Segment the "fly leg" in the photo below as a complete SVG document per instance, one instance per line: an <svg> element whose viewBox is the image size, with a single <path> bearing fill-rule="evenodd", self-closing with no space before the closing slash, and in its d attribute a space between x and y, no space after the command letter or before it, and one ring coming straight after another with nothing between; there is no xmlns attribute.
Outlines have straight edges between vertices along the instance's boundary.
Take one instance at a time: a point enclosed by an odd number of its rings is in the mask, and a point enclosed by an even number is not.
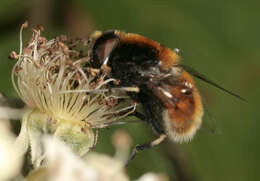
<svg viewBox="0 0 260 181"><path fill-rule="evenodd" d="M131 154L125 165L125 168L129 163L129 162L133 160L138 152L148 149L149 149L157 145L158 145L165 140L166 136L165 134L161 134L160 137L153 141L148 143L137 145L136 145Z"/></svg>

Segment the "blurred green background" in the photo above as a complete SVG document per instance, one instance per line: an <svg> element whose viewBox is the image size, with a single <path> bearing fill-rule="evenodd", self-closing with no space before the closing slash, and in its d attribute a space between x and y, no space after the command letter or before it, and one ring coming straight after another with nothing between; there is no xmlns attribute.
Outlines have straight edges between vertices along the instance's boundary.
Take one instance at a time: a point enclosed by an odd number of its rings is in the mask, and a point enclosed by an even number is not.
<svg viewBox="0 0 260 181"><path fill-rule="evenodd" d="M209 114L205 116L202 128L191 142L187 144L173 144L168 141L153 149L145 151L137 155L136 159L130 163L127 171L133 179L148 171L164 173L170 176L171 180L198 180L202 181L233 180L239 181L246 180L256 180L260 178L259 165L259 159L260 147L259 143L260 117L259 105L260 83L260 35L260 14L259 10L260 1L248 0L211 1L207 0L184 0L180 1L172 0L156 1L142 0L101 1L79 0L74 1L62 0L1 0L0 5L0 90L10 96L16 96L10 80L11 69L15 61L6 58L13 49L18 51L19 41L19 27L27 19L31 25L43 24L45 28L45 36L52 38L60 34L75 36L87 36L91 31L98 30L117 29L144 35L161 43L171 48L180 48L183 59L183 63L192 67L226 88L231 90L247 99L249 103L245 103L207 84L197 80L198 87L203 97L206 109ZM115 130L122 129L127 130L133 139L133 145L146 142L156 138L149 126L143 123L135 123L101 130L97 147L98 152L114 154L114 149L111 143L111 135Z"/></svg>

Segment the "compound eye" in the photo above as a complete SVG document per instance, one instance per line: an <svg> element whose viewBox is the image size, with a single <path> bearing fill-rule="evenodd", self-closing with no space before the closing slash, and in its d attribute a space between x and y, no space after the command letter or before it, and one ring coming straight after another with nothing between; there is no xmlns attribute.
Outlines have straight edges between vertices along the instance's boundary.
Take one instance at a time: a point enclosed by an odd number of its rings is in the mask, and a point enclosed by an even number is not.
<svg viewBox="0 0 260 181"><path fill-rule="evenodd" d="M113 50L117 45L119 41L118 37L114 34L114 31L107 31L109 32L104 32L101 36L97 38L94 44L92 51L92 57L94 65L95 66L97 66L98 63L100 67L109 56Z"/></svg>
<svg viewBox="0 0 260 181"><path fill-rule="evenodd" d="M103 43L99 45L95 51L95 52L98 57L99 61L103 63L106 58L108 58L110 54L115 46L117 42L117 40L115 39L110 39L108 40Z"/></svg>

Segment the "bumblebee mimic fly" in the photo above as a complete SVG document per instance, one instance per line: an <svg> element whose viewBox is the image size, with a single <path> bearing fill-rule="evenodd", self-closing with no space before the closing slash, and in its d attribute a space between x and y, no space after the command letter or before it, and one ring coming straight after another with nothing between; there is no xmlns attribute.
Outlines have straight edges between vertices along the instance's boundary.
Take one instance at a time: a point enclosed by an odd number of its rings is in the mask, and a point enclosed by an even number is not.
<svg viewBox="0 0 260 181"><path fill-rule="evenodd" d="M120 81L118 87L137 87L139 91L133 92L127 92L131 99L142 105L143 109L143 113L135 112L135 116L149 123L154 130L161 137L149 143L136 146L129 160L133 159L135 155L138 151L152 147L162 142L167 137L171 140L177 142L186 142L192 139L192 138L201 125L203 113L203 106L201 98L192 76L196 77L223 90L224 91L241 99L239 96L221 87L215 83L207 79L206 77L190 68L180 64L180 57L178 53L178 49L172 50L164 46L157 42L140 35L131 33L126 33L115 30L111 30L104 32L96 32L90 37L93 41L91 56L91 60L94 67L99 68L105 65L111 68L110 76Z"/></svg>

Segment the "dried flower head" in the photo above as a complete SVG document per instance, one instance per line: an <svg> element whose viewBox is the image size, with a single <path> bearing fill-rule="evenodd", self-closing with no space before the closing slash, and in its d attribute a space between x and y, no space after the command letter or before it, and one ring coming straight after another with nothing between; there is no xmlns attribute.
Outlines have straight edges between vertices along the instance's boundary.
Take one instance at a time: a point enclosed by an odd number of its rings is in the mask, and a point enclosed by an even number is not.
<svg viewBox="0 0 260 181"><path fill-rule="evenodd" d="M23 125L31 126L35 129L29 129L29 137L32 135L39 137L39 132L47 132L59 137L73 147L80 155L85 154L90 146L94 141L92 128L98 128L106 126L112 123L134 111L135 106L121 100L128 98L125 96L121 96L111 93L107 87L109 83L116 81L115 79L107 78L108 68L99 69L95 69L90 66L88 52L86 57L79 52L71 48L78 44L81 41L73 42L66 44L67 39L62 36L55 39L49 40L42 36L40 30L34 29L30 41L23 48L22 41L22 29L28 25L24 24L21 29L20 34L20 51L17 62L14 67L12 73L12 79L14 87L18 94L30 109L25 115L23 119ZM82 151L83 142L86 142L84 135L87 135L89 143ZM38 141L32 141L29 139L31 146ZM25 133L29 128L24 128ZM37 129L36 133L31 133Z"/></svg>

